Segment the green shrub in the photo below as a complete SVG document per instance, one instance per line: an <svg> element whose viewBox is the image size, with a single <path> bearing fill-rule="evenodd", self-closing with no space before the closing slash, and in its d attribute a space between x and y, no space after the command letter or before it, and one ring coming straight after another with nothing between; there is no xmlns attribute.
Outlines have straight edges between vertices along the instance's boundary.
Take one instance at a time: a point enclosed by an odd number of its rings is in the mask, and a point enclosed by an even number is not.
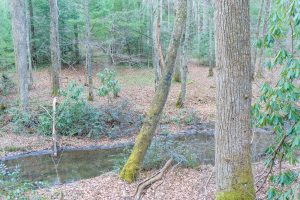
<svg viewBox="0 0 300 200"><path fill-rule="evenodd" d="M8 95L11 90L15 88L15 85L11 78L6 74L4 73L3 72L0 76L0 95L6 96L7 95Z"/></svg>
<svg viewBox="0 0 300 200"><path fill-rule="evenodd" d="M103 114L98 110L91 107L87 102L83 94L83 86L77 85L74 81L68 85L67 89L60 92L64 98L62 102L57 105L56 118L56 129L58 134L71 136L78 135L85 135L92 136L102 131L103 126ZM52 118L49 114L49 112L52 116L52 111L42 113L39 117L39 124L38 131L43 134L50 135L52 134Z"/></svg>
<svg viewBox="0 0 300 200"><path fill-rule="evenodd" d="M56 118L56 129L58 134L69 136L83 136L83 135L91 137L107 136L112 138L116 138L128 134L135 133L135 131L139 129L142 123L142 115L131 109L127 101L119 102L114 105L109 105L108 107L102 106L94 106L90 105L83 94L83 86L78 85L74 82L69 85L65 91L61 91L62 96L64 97L62 102L57 105ZM39 123L38 132L42 134L51 135L52 133L52 111L43 111L38 118Z"/></svg>
<svg viewBox="0 0 300 200"><path fill-rule="evenodd" d="M6 113L10 115L11 117L12 128L15 133L27 133L31 134L34 133L36 128L38 124L38 120L36 115L28 111L25 112L19 109L19 107L11 107Z"/></svg>
<svg viewBox="0 0 300 200"><path fill-rule="evenodd" d="M116 97L117 97L119 93L121 88L119 83L117 79L116 81L116 72L113 70L106 68L103 71L103 72L98 73L98 76L100 80L101 84L101 85L98 91L98 95L102 97L106 96L110 99L111 96Z"/></svg>

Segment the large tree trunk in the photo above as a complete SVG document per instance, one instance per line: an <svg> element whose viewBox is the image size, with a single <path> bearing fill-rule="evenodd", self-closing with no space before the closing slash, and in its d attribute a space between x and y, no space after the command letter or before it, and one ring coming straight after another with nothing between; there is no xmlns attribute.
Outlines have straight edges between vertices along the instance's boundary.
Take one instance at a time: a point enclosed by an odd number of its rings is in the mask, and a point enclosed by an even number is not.
<svg viewBox="0 0 300 200"><path fill-rule="evenodd" d="M60 86L60 80L61 60L60 50L59 43L58 21L58 7L57 0L49 0L50 10L50 41L52 69L52 94L53 96L57 96L59 92Z"/></svg>
<svg viewBox="0 0 300 200"><path fill-rule="evenodd" d="M14 45L15 59L18 77L18 85L21 107L24 111L27 109L28 105L28 73L27 66L28 68L27 62L28 58L27 49L27 37L26 22L25 1L17 0L10 0L12 23L13 41Z"/></svg>
<svg viewBox="0 0 300 200"><path fill-rule="evenodd" d="M255 199L255 195L251 163L251 149L250 138L252 134L250 117L252 90L251 81L251 60L250 27L249 0L238 0L234 1L218 0L216 3L216 20L215 24L216 48L216 55L217 77L216 85L217 93L216 97L217 101L217 111L215 135L216 139L215 165L216 169L217 200L246 200Z"/></svg>
<svg viewBox="0 0 300 200"><path fill-rule="evenodd" d="M84 8L86 23L86 67L85 67L87 71L86 73L88 78L88 86L89 90L88 99L89 101L93 101L94 96L93 95L93 74L92 65L92 50L90 42L91 38L90 22L89 9L89 0L85 0L84 3Z"/></svg>
<svg viewBox="0 0 300 200"><path fill-rule="evenodd" d="M176 105L178 108L182 108L184 106L186 95L187 74L188 68L187 70L188 60L188 53L190 44L191 36L190 31L193 29L191 29L193 13L192 12L193 7L192 2L193 4L192 0L186 0L188 1L187 6L187 17L185 31L184 35L182 36L184 41L183 41L182 45L181 68L180 67L181 73L181 90L177 100Z"/></svg>
<svg viewBox="0 0 300 200"><path fill-rule="evenodd" d="M270 15L271 1L272 0L266 0L265 11L264 22L263 29L261 37L263 40L265 36L266 36L268 28L268 23ZM263 76L263 68L262 63L264 59L263 57L264 55L264 48L261 48L259 54L259 60L257 68L257 75L258 77Z"/></svg>
<svg viewBox="0 0 300 200"><path fill-rule="evenodd" d="M162 48L160 40L161 20L161 9L162 3L161 5L161 0L154 0L153 10L154 14L153 21L153 26L152 31L153 31L152 35L153 39L153 60L155 71L155 86L157 89L159 81L161 77L162 72L165 66L165 64L163 56Z"/></svg>
<svg viewBox="0 0 300 200"><path fill-rule="evenodd" d="M166 58L166 66L164 70L163 75L160 81L153 100L148 111L143 125L137 137L134 147L130 156L120 174L121 178L129 182L133 182L136 178L141 168L142 163L146 152L151 142L156 129L160 119L163 109L167 100L172 80L172 77L174 69L174 65L178 48L180 43L181 36L185 25L186 17L187 0L179 0L179 9L176 15L174 24L174 28L171 39L169 45Z"/></svg>

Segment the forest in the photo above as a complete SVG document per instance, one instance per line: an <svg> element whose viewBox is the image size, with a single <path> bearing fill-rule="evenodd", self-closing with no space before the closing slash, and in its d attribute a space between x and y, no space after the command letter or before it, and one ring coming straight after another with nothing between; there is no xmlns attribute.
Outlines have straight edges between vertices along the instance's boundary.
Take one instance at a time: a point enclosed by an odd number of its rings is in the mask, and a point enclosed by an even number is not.
<svg viewBox="0 0 300 200"><path fill-rule="evenodd" d="M300 0L47 0L0 0L0 200L72 199L101 200L211 200L300 200Z"/></svg>

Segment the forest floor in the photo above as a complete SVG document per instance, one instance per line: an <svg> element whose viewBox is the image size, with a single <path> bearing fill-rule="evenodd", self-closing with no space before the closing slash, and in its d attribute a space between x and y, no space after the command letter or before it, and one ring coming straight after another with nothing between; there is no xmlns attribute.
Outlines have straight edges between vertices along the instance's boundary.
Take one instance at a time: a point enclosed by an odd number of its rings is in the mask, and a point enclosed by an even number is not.
<svg viewBox="0 0 300 200"><path fill-rule="evenodd" d="M149 200L211 200L215 199L215 193L216 189L214 168L210 165L205 165L196 169L173 166L163 178L163 179L150 186L146 191L142 199ZM93 178L62 185L40 190L38 194L48 199L59 199L74 200L78 199L101 200L130 200L134 199L138 185L145 179L157 173L157 169L140 173L140 179L134 183L129 184L119 178L117 174L112 172ZM265 180L266 171L263 162L259 162L252 165L255 182L256 199L261 200L267 199L267 190L269 186L269 182ZM287 164L282 164L281 170L285 170L293 168L293 167ZM278 165L274 167L274 173L278 173L280 170Z"/></svg>
<svg viewBox="0 0 300 200"><path fill-rule="evenodd" d="M176 108L175 104L180 91L180 83L173 82L162 120L168 124L168 131L175 132L187 128L186 124L172 122L172 118L182 118L183 113L194 112L199 120L204 121L214 121L216 108L215 107L215 77L208 77L208 68L200 66L194 61L191 61L188 68L188 73L187 96L184 110ZM172 168L163 180L155 184L148 189L144 199L214 199L214 193L215 189L213 167L211 166L202 166L197 169L182 168L178 166ZM128 184L119 179L117 174L111 172L97 177L72 183L45 189L39 192L47 198L54 199L130 199L134 194L137 186L139 182L132 184ZM153 85L154 79L154 73L152 69L120 68L116 68L121 87L120 97L116 101L129 100L136 110L145 113L149 106L154 95L154 89ZM5 127L0 129L0 157L7 155L36 150L51 148L52 141L50 137L36 134L16 134L9 128ZM48 70L41 70L33 73L35 82L30 93L30 98L31 102L45 102L51 105L52 99L50 92L50 76ZM97 140L85 137L61 137L61 142L63 146L84 146L106 144L110 144L122 142L133 141L136 134L135 135L114 140L107 138L102 138ZM83 70L69 68L62 70L62 84L64 89L73 79L82 84L84 80ZM255 176L262 172L263 163L254 164L254 172ZM95 100L92 104L106 104L108 99L95 96ZM156 171L155 170L142 172L141 179L149 176ZM257 80L254 84L254 99L257 95L258 87L260 83ZM12 100L16 98L16 94L12 94L6 97L6 100ZM99 82L95 74L94 80L96 89L99 86ZM101 69L96 69L97 73ZM264 193L259 194L262 197Z"/></svg>

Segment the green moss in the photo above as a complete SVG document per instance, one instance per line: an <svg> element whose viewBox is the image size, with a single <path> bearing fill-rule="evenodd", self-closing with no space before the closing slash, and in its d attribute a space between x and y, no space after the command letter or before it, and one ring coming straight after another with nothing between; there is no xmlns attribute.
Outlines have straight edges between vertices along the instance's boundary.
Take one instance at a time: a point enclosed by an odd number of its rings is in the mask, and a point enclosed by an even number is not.
<svg viewBox="0 0 300 200"><path fill-rule="evenodd" d="M93 101L94 100L93 95L89 94L88 97L88 101Z"/></svg>
<svg viewBox="0 0 300 200"><path fill-rule="evenodd" d="M208 77L213 77L214 74L212 69L209 69Z"/></svg>
<svg viewBox="0 0 300 200"><path fill-rule="evenodd" d="M220 191L217 192L216 196L216 200L254 200L255 198L255 193L253 179L251 167L251 165L247 166L242 166L244 167L238 170L237 170L231 181L232 185L228 190Z"/></svg>
<svg viewBox="0 0 300 200"><path fill-rule="evenodd" d="M175 74L173 78L174 82L176 82L180 83L181 81L181 80L180 76L179 76Z"/></svg>
<svg viewBox="0 0 300 200"><path fill-rule="evenodd" d="M128 161L122 170L120 174L120 178L124 180L129 183L133 183L136 180L138 172L139 172L139 168L134 163L134 158L131 158L131 160L128 160Z"/></svg>
<svg viewBox="0 0 300 200"><path fill-rule="evenodd" d="M52 96L59 96L59 88L57 87L53 87L52 92Z"/></svg>
<svg viewBox="0 0 300 200"><path fill-rule="evenodd" d="M178 108L182 108L183 106L183 102L182 104L181 98L179 98L176 103L176 107Z"/></svg>
<svg viewBox="0 0 300 200"><path fill-rule="evenodd" d="M121 178L129 183L131 183L135 181L137 177L141 167L144 156L147 150L149 145L151 142L151 136L150 127L145 123L137 137L136 142L136 143L128 160L122 170L120 174L120 178ZM150 114L151 112L151 108L149 112ZM151 116L151 114L148 115Z"/></svg>

